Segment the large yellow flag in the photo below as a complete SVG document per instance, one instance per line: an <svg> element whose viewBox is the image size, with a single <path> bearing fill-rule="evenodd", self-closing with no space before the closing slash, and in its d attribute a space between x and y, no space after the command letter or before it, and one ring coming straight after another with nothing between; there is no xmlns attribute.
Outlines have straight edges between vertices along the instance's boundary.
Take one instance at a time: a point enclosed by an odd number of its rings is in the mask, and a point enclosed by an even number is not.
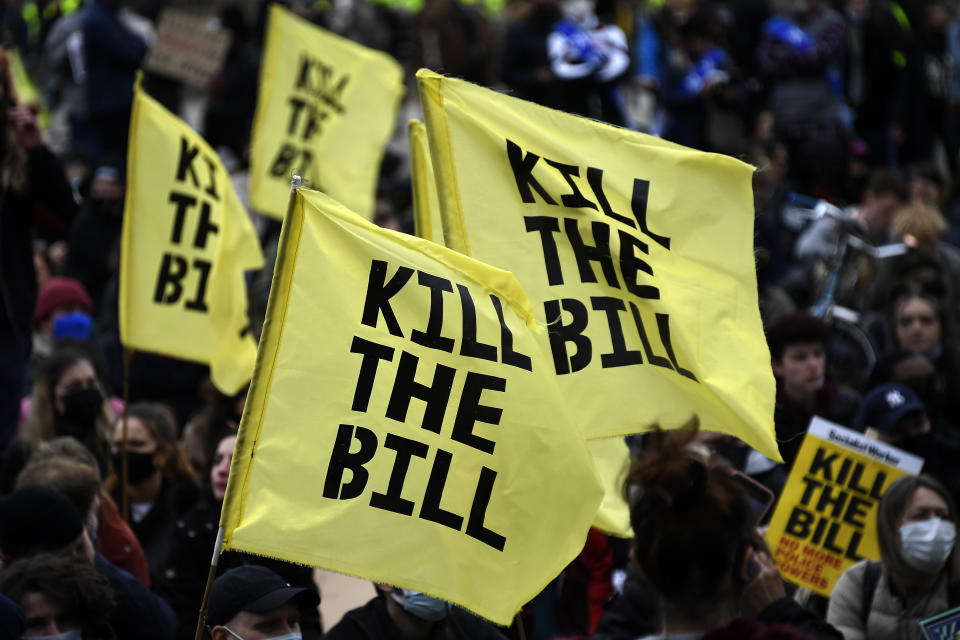
<svg viewBox="0 0 960 640"><path fill-rule="evenodd" d="M596 469L604 489L604 497L593 522L594 527L606 533L623 538L633 538L633 533L630 521L629 506L623 493L624 483L630 467L630 453L623 436L588 440L587 444L593 458Z"/></svg>
<svg viewBox="0 0 960 640"><path fill-rule="evenodd" d="M248 215L241 204L216 153L191 128L142 91L138 80L135 89L128 153L128 178L122 235L119 309L121 340L126 347L210 364L212 381L223 393L234 394L250 379L257 349L249 332L244 270L259 268L263 262L259 243Z"/></svg>
<svg viewBox="0 0 960 640"><path fill-rule="evenodd" d="M431 242L377 227L322 194L297 189L285 218L256 370L235 449L221 521L225 547L330 569L425 592L464 606L503 625L579 553L603 493L581 431L572 423L547 359L534 338L533 310L514 277Z"/></svg>
<svg viewBox="0 0 960 640"><path fill-rule="evenodd" d="M739 437L769 457L779 459L773 431L774 382L760 318L752 246L753 236L752 167L732 158L701 152L536 105L421 69L418 77L448 247L514 273L534 303L538 320L549 325L549 345L561 387L577 420L590 438L642 431L656 421L666 428L677 428L696 412L705 428Z"/></svg>
<svg viewBox="0 0 960 640"><path fill-rule="evenodd" d="M318 27L273 4L270 8L251 143L249 194L251 207L278 218L284 215L292 175L299 175L312 187L323 191L369 219L373 215L376 183L385 146L394 128L399 101L403 94L402 69L394 59L383 53L364 47Z"/></svg>
<svg viewBox="0 0 960 640"><path fill-rule="evenodd" d="M414 218L416 236L444 245L442 220L428 144L426 130L424 124L417 120L410 120L408 126Z"/></svg>

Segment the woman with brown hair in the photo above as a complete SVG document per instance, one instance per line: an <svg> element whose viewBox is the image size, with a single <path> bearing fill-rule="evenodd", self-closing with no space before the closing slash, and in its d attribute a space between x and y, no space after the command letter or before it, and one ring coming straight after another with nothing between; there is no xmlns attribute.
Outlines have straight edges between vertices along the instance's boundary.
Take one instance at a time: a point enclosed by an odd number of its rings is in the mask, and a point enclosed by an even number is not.
<svg viewBox="0 0 960 640"><path fill-rule="evenodd" d="M162 579L162 568L166 565L175 522L194 505L199 490L193 478L193 471L182 448L177 440L176 428L170 412L160 405L148 403L136 403L129 407L126 427L127 471L130 524L146 555L151 575L151 583L155 585ZM122 418L114 422L111 449L115 474L119 477L122 472L124 429ZM122 507L123 493L121 483L117 480L113 493L114 500Z"/></svg>
<svg viewBox="0 0 960 640"><path fill-rule="evenodd" d="M11 490L16 477L37 445L61 436L73 436L93 454L102 477L106 477L111 470L109 436L113 415L94 366L88 358L75 351L64 349L53 353L43 363L34 381L29 408L23 430L9 448L0 475L0 492L6 493Z"/></svg>
<svg viewBox="0 0 960 640"><path fill-rule="evenodd" d="M745 481L720 456L702 453L694 444L699 422L695 419L668 437L656 433L653 446L632 466L625 485L634 537L633 558L639 575L655 588L661 604L660 632L645 636L641 640L681 639L686 640L759 639L837 638L840 634L787 598L778 572L757 531L757 517L742 486Z"/></svg>
<svg viewBox="0 0 960 640"><path fill-rule="evenodd" d="M924 637L918 622L960 604L960 555L957 551L955 507L945 488L929 475L901 477L887 489L880 501L877 516L877 529L882 562L862 561L847 569L838 580L830 597L826 620L842 631L846 640L919 640Z"/></svg>

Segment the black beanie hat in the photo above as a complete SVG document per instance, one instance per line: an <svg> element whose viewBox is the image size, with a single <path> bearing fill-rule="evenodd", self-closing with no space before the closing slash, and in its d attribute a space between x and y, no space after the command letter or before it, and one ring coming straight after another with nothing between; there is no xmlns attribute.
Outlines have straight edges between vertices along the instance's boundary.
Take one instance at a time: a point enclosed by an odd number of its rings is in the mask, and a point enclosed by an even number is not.
<svg viewBox="0 0 960 640"><path fill-rule="evenodd" d="M53 489L43 486L31 486L19 490L0 501L0 550L12 558L16 559L39 553L60 550L76 540L81 535L83 528L82 520L76 509L68 499Z"/></svg>

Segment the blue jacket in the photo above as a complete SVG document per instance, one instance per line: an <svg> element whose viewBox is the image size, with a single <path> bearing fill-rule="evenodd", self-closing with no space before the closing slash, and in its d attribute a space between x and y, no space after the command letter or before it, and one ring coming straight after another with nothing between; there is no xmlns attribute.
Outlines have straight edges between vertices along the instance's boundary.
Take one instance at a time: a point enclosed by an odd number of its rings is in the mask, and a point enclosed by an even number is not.
<svg viewBox="0 0 960 640"><path fill-rule="evenodd" d="M171 607L162 599L151 591L131 574L115 566L98 554L95 559L94 565L97 570L108 579L113 589L116 606L111 615L110 622L118 640L173 640L177 629L178 621Z"/></svg>
<svg viewBox="0 0 960 640"><path fill-rule="evenodd" d="M133 85L136 72L147 50L146 42L123 25L117 15L117 11L99 2L93 2L84 9L82 28L87 68L87 100L90 115L130 108L133 98Z"/></svg>

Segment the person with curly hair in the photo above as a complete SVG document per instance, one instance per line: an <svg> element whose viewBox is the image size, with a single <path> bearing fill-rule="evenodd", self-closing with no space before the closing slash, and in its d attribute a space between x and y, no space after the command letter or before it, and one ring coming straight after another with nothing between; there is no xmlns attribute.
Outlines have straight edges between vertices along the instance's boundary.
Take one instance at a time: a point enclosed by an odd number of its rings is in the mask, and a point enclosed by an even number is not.
<svg viewBox="0 0 960 640"><path fill-rule="evenodd" d="M46 553L18 560L4 570L0 584L0 592L19 604L26 616L28 626L22 638L45 637L84 638L84 640L111 640L116 637L109 623L110 614L115 605L113 591L108 580L81 557L66 554Z"/></svg>

